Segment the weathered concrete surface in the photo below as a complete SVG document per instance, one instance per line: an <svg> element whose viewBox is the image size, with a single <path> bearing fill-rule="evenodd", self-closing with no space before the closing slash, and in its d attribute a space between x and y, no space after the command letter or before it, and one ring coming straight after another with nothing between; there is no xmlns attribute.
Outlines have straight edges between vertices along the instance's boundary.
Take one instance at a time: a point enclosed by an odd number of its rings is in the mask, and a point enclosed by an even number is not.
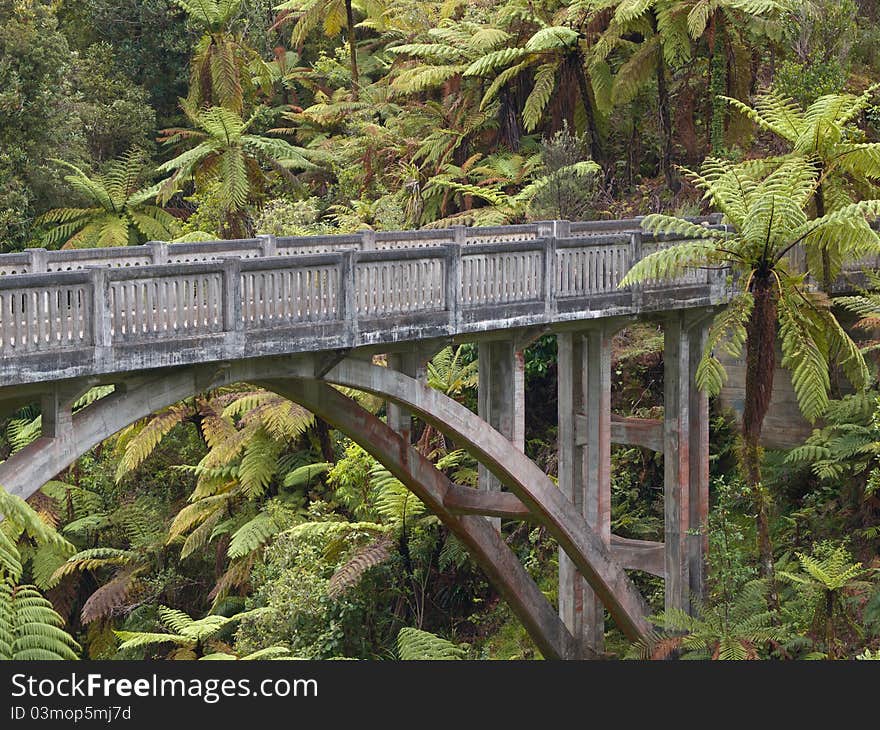
<svg viewBox="0 0 880 730"><path fill-rule="evenodd" d="M312 381L268 380L260 384L299 403L326 420L361 445L408 487L467 547L489 579L515 612L546 658L555 659L575 658L578 654L575 642L545 597L496 530L482 517L455 514L448 509L446 502L449 493L472 491L454 485L403 438L375 417L327 384Z"/></svg>
<svg viewBox="0 0 880 730"><path fill-rule="evenodd" d="M382 344L390 353L403 343L462 336L477 340L486 333L709 305L723 301L727 295L718 272L698 272L679 282L622 290L617 286L628 269L650 248L646 236L624 233L579 236L557 237L567 227L554 225L549 235L537 236L541 226L532 229L526 241L516 229L493 233L495 242L462 244L454 242L417 248L354 249L283 256L265 242L242 243L277 253L253 258L231 257L175 261L169 252L130 265L106 260L104 251L85 251L97 268L0 275L0 382L13 385L286 354L342 350Z"/></svg>
<svg viewBox="0 0 880 730"><path fill-rule="evenodd" d="M459 440L507 486L545 525L608 609L620 630L633 640L643 637L648 630L645 603L622 569L613 561L609 547L596 535L573 505L541 470L523 454L512 448L508 440L459 403L399 373L360 361L346 360L330 370L324 377L330 382L370 392L395 401L410 409L422 419Z"/></svg>
<svg viewBox="0 0 880 730"><path fill-rule="evenodd" d="M135 378L115 393L81 410L68 420L66 429L53 437L42 437L0 465L0 483L10 492L26 498L89 450L132 422L211 387L243 381L261 383L285 396L296 400L346 433L372 453L405 484L462 540L483 570L523 623L546 658L575 658L577 650L573 639L551 606L497 532L481 517L455 513L445 505L445 500L469 490L453 484L397 434L354 402L323 382L288 379L291 373L309 377L314 369L313 358L301 358L297 361L239 363L230 368L188 368ZM500 508L522 516L524 509L521 504L511 504L512 494Z"/></svg>
<svg viewBox="0 0 880 730"><path fill-rule="evenodd" d="M558 468L559 488L586 520L591 529L606 549L610 549L611 389L611 338L617 324L614 320L604 320L581 332L563 333L558 336ZM559 559L559 613L577 639L596 652L601 652L604 645L604 609L601 599L584 581L569 556L561 552Z"/></svg>
<svg viewBox="0 0 880 730"><path fill-rule="evenodd" d="M518 365L516 348L512 340L479 342L478 351L478 415L489 425L507 438L515 447L522 451L523 443L515 443L519 431L517 423L520 415L517 411L517 405L523 403L522 387L524 382L517 375ZM480 490L487 492L501 492L501 482L481 462L478 466L478 485ZM489 520L497 530L501 530L501 519L496 517Z"/></svg>
<svg viewBox="0 0 880 730"><path fill-rule="evenodd" d="M773 449L788 449L801 445L812 432L813 427L808 423L801 413L788 371L778 366L781 359L781 351L777 349L777 367L774 372L771 400L762 431L762 441L765 447ZM734 358L723 352L718 352L718 358L728 372L728 378L719 395L719 402L722 408L729 409L735 414L737 421L741 422L744 405L745 387L745 366L744 357Z"/></svg>

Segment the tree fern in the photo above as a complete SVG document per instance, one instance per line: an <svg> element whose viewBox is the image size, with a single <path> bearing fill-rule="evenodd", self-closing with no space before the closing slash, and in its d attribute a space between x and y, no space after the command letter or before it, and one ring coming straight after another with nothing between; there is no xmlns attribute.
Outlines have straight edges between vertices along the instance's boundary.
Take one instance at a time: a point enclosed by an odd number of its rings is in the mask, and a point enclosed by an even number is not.
<svg viewBox="0 0 880 730"><path fill-rule="evenodd" d="M64 622L47 599L40 593L36 586L20 583L24 563L14 538L21 534L26 534L37 543L38 549L47 548L64 550L72 546L53 529L45 524L25 502L0 488L0 513L5 518L0 528L0 659L13 661L76 659L80 646L63 628Z"/></svg>
<svg viewBox="0 0 880 730"><path fill-rule="evenodd" d="M826 229L840 252L846 252L852 245L843 240L849 231L860 230L866 217L880 210L879 201L863 201L817 218L809 215L808 209L818 178L817 169L804 158L786 158L769 170L754 164L740 165L709 157L699 173L684 171L736 229L702 233L662 216L650 216L644 223L649 230L704 236L702 240L690 240L668 246L648 255L634 265L620 283L624 286L657 278L670 280L689 270L700 267L729 269L749 297L741 295L733 299L730 310L716 318L709 345L737 351L746 344L746 387L741 458L742 473L755 501L763 573L772 578L773 563L765 498L761 486L760 434L769 405L773 374L768 362L778 329L783 355L782 366L789 368L799 405L806 417L814 421L828 406L830 362L839 363L844 374L858 389L866 386L869 374L862 353L836 320L827 299L810 292L807 278L790 272L788 255L807 235ZM719 389L725 377L719 363L709 355L702 358L698 373L700 385L711 392Z"/></svg>
<svg viewBox="0 0 880 730"><path fill-rule="evenodd" d="M744 586L732 603L703 607L697 616L692 616L679 609L666 610L650 619L660 628L646 639L633 645L628 654L629 658L664 659L679 651L682 659L744 660L759 658L770 642L781 642L790 636L790 628L779 625L767 604L767 585L761 581L752 581Z"/></svg>
<svg viewBox="0 0 880 730"><path fill-rule="evenodd" d="M103 174L90 178L80 168L60 160L54 161L72 172L64 178L74 190L87 199L90 207L78 208L53 209L42 215L37 221L50 227L44 238L47 247L62 244L64 248L119 246L140 243L146 240L168 240L179 235L179 226L175 218L149 201L154 200L158 191L154 186L141 187L140 183L147 174L143 153L133 149L117 160L111 161Z"/></svg>
<svg viewBox="0 0 880 730"><path fill-rule="evenodd" d="M349 588L356 584L369 569L386 561L394 554L394 542L392 537L386 533L382 535L373 542L359 549L342 565L334 572L329 581L327 593L330 598L337 598Z"/></svg>
<svg viewBox="0 0 880 730"><path fill-rule="evenodd" d="M200 647L226 628L248 617L256 616L266 610L261 608L243 612L228 617L210 614L197 621L182 611L164 606L158 606L159 622L168 633L150 632L113 631L120 641L119 650L141 649L169 643L193 649Z"/></svg>
<svg viewBox="0 0 880 730"><path fill-rule="evenodd" d="M397 650L399 659L406 661L419 660L463 660L466 656L466 649L434 634L413 627L405 627L399 631L397 641Z"/></svg>

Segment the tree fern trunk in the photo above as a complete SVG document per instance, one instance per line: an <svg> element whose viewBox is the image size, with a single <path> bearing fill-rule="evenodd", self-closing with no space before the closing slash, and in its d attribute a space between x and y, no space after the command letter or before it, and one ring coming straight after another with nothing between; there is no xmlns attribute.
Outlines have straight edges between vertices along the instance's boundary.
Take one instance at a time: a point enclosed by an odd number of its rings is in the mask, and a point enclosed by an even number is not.
<svg viewBox="0 0 880 730"><path fill-rule="evenodd" d="M717 155L723 149L725 142L725 129L727 108L725 102L719 99L719 95L730 95L727 52L722 17L719 10L715 11L710 22L709 45L709 79L710 105L711 115L709 125L709 142L712 153ZM719 41L724 51L720 53L716 51Z"/></svg>
<svg viewBox="0 0 880 730"><path fill-rule="evenodd" d="M604 160L604 151L597 119L597 109L591 85L588 80L584 71L584 59L582 53L578 52L573 65L576 78L585 112L590 139L591 156L598 163L602 164Z"/></svg>
<svg viewBox="0 0 880 730"><path fill-rule="evenodd" d="M674 173L672 168L673 148L672 129L670 108L671 103L666 76L666 66L663 54L662 43L658 43L657 50L656 76L658 91L658 111L660 126L660 169L670 190L676 191L677 187ZM652 25L654 32L658 34L658 19L655 9L652 13Z"/></svg>
<svg viewBox="0 0 880 730"><path fill-rule="evenodd" d="M330 433L330 426L326 421L315 415L315 430L322 457L325 462L335 463L336 457Z"/></svg>
<svg viewBox="0 0 880 730"><path fill-rule="evenodd" d="M350 59L352 82L352 97L356 102L359 98L359 73L357 59L356 41L354 23L352 4L352 0L346 0L346 10Z"/></svg>
<svg viewBox="0 0 880 730"><path fill-rule="evenodd" d="M660 157L660 166L668 187L671 189L675 189L675 180L672 165L673 149L670 110L670 101L665 74L665 64L661 58L658 63L657 72L658 94L658 107L660 123L661 150Z"/></svg>
<svg viewBox="0 0 880 730"><path fill-rule="evenodd" d="M771 275L767 273L757 273L752 282L754 306L750 320L747 325L745 395L742 430L741 465L743 479L750 493L756 513L757 538L761 575L769 580L771 600L775 607L779 605L776 593L772 543L770 534L768 500L762 484L760 437L770 402L776 361L775 341L776 336L777 296Z"/></svg>
<svg viewBox="0 0 880 730"><path fill-rule="evenodd" d="M822 260L822 288L825 293L830 294L832 287L832 280L830 256L826 247L823 247L821 252ZM814 195L814 199L817 218L824 216L826 213L825 199L824 194L823 185L819 182ZM824 173L821 164L818 172L820 176Z"/></svg>
<svg viewBox="0 0 880 730"><path fill-rule="evenodd" d="M832 660L836 658L834 639L833 615L834 611L834 591L826 589L825 594L825 634L826 654L828 658Z"/></svg>

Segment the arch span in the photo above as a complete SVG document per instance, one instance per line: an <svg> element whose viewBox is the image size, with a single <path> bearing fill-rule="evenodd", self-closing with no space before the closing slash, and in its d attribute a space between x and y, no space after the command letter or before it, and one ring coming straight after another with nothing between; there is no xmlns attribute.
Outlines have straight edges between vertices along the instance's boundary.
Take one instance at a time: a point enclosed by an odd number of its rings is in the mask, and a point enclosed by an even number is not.
<svg viewBox="0 0 880 730"><path fill-rule="evenodd" d="M608 549L574 507L539 468L500 433L464 406L413 378L381 366L350 358L337 363L322 376L326 381L380 395L413 412L425 421L454 437L520 498L545 525L608 609L619 628L631 639L636 640L645 636L649 630L646 618L647 610L644 600L624 571L612 558Z"/></svg>
<svg viewBox="0 0 880 730"><path fill-rule="evenodd" d="M496 530L481 516L452 514L444 504L444 496L455 486L427 460L380 420L324 382L290 377L291 361L273 363L262 362L259 366L199 367L153 373L126 381L111 395L74 414L69 427L60 431L56 437L41 437L0 465L0 482L8 491L26 498L96 445L137 420L211 387L244 381L257 383L297 402L339 428L367 450L420 498L467 547L488 578L517 615L544 656L553 659L577 658L584 655L561 619Z"/></svg>

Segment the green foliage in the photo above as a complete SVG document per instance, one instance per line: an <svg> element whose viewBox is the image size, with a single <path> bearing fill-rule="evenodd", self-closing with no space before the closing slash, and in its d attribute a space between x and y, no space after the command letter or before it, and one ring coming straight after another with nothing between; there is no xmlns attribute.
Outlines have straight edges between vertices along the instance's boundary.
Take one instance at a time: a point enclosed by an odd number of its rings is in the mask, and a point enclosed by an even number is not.
<svg viewBox="0 0 880 730"><path fill-rule="evenodd" d="M197 656L210 641L227 628L245 619L258 616L265 611L260 609L237 613L228 617L210 614L201 619L195 620L182 611L159 605L158 614L160 624L167 632L151 632L113 631L120 641L119 651L149 648L158 645L170 643L188 650L175 652L174 658L182 659L201 658ZM268 650L273 653L286 654L286 647L265 647L264 651ZM216 653L208 654L206 658L217 658Z"/></svg>
<svg viewBox="0 0 880 730"><path fill-rule="evenodd" d="M65 198L58 169L49 160L60 156L76 161L85 153L81 122L69 109L66 100L73 95L71 56L67 40L59 30L56 15L51 4L42 0L4 0L0 5L0 151L0 251L17 250L28 244L35 245L35 217Z"/></svg>
<svg viewBox="0 0 880 730"><path fill-rule="evenodd" d="M151 203L159 192L156 186L141 187L145 174L143 153L133 148L117 160L108 163L104 173L92 179L75 166L60 160L55 161L73 172L64 178L72 189L88 203L90 207L52 209L39 218L41 224L55 224L44 237L45 244L51 247L62 243L64 248L73 248L132 245L149 240L170 240L179 234L179 227L175 218L161 208Z"/></svg>
<svg viewBox="0 0 880 730"><path fill-rule="evenodd" d="M838 644L840 631L852 631L858 636L863 635L863 630L854 619L855 605L854 597L866 592L870 584L863 579L874 571L864 570L861 563L852 561L852 556L844 546L824 542L814 545L812 554L797 553L800 572L779 571L779 577L794 585L810 619L810 627L818 643L823 647L825 656L831 659L838 658L840 650Z"/></svg>
<svg viewBox="0 0 880 730"><path fill-rule="evenodd" d="M166 130L163 142L171 145L185 140L193 144L190 148L156 168L159 173L171 173L160 188L161 198L166 201L190 180L194 180L197 190L216 182L219 202L226 214L230 235L241 237L244 233L242 215L247 205L255 201L268 184L267 171L271 170L278 175L290 177L289 169L302 169L314 167L307 157L308 153L284 140L253 134L249 131L264 110L258 108L246 121L235 111L219 106L199 108L183 102L183 109L193 128Z"/></svg>
<svg viewBox="0 0 880 730"><path fill-rule="evenodd" d="M38 514L24 501L0 488L0 514L5 519L0 526L0 660L11 660L15 661L76 659L81 646L63 629L64 621L51 604L39 591L36 586L20 583L23 571L21 554L16 541L22 534L33 540L41 547L50 547L60 551L70 549L70 544L42 520Z"/></svg>
<svg viewBox="0 0 880 730"><path fill-rule="evenodd" d="M863 201L810 220L805 210L812 197L817 182L814 168L801 157L792 157L780 162L766 175L762 165L748 162L737 164L709 157L699 173L684 171L704 193L704 197L725 214L725 219L736 227L736 231L709 230L667 215L650 215L642 222L645 229L658 233L673 233L685 236L701 235L703 240L678 243L649 254L632 267L620 285L655 279L669 280L698 267L726 267L736 273L747 285L746 293L734 299L730 307L717 315L709 337L714 346L726 340L729 353L737 353L747 340L743 329L751 311L750 287L759 276L773 288L783 355L782 365L790 369L797 400L806 418L814 420L827 408L829 387L828 362L837 362L855 387L864 387L869 379L864 357L830 310L829 302L806 288L802 276L790 272L786 256L797 243L807 240L851 258L860 255L864 246L880 251L880 240L867 224L865 217L880 209L880 201ZM697 374L703 386L716 393L726 377L723 368L707 347ZM767 97L767 108L772 108L779 127L785 119L777 97ZM856 103L843 99L838 103L850 112Z"/></svg>
<svg viewBox="0 0 880 730"><path fill-rule="evenodd" d="M766 601L767 587L762 581L753 581L744 585L731 603L704 607L697 618L677 609L669 609L651 619L661 628L646 641L635 644L630 653L631 657L658 659L666 658L680 650L682 659L746 660L761 658L762 653L766 656L766 646L771 642L781 642L789 636L788 630L776 624L774 614L768 610Z"/></svg>
<svg viewBox="0 0 880 730"><path fill-rule="evenodd" d="M398 632L397 643L398 657L403 661L420 660L460 660L465 658L466 650L447 640L425 631L410 627L405 627Z"/></svg>

